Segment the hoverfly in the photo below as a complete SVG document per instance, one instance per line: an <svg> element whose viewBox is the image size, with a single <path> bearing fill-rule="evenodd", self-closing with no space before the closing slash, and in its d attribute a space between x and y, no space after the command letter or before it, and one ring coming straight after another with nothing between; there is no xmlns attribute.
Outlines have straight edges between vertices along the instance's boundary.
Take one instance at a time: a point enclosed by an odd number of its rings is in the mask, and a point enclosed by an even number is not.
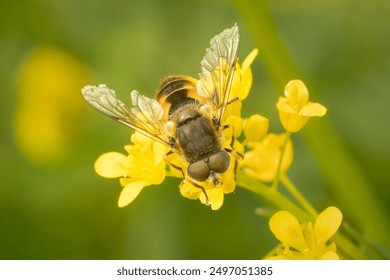
<svg viewBox="0 0 390 280"><path fill-rule="evenodd" d="M238 57L239 39L239 29L236 24L231 28L225 30L210 40L210 47L206 49L205 55L201 62L201 71L199 80L186 76L170 76L162 82L157 93L156 99L151 99L140 94L134 89L131 93L131 107L127 106L115 96L115 92L103 85L97 87L87 86L82 89L83 96L90 105L102 113L152 139L170 147L168 154L175 153L188 163L186 170L181 170L185 181L202 190L208 200L207 195L201 183L209 180L214 186L224 183L219 180L219 175L226 172L234 159L235 169L237 168L237 160L229 155L234 149L225 148L221 145L224 138L223 130L229 126L222 125L226 108L235 99L230 99L230 91ZM230 147L233 147L233 139ZM179 169L180 167L172 166Z"/></svg>

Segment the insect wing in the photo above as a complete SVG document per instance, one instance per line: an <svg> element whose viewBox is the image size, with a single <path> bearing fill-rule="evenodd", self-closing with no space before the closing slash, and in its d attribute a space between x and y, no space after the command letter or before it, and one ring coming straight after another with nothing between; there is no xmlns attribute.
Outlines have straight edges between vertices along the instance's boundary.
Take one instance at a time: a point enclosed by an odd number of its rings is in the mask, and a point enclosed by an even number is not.
<svg viewBox="0 0 390 280"><path fill-rule="evenodd" d="M160 121L163 115L163 110L160 104L155 100L141 95L135 90L131 92L131 96L132 106L129 108L122 102L116 96L114 91L102 84L97 87L95 86L87 86L82 89L82 93L85 99L93 108L125 125L130 127L150 138L164 144L169 145L168 137L162 133L162 129Z"/></svg>
<svg viewBox="0 0 390 280"><path fill-rule="evenodd" d="M200 79L197 84L197 90L200 95L208 99L212 106L215 110L217 119L222 122L226 106L229 100L230 90L232 83L237 61L239 44L239 27L235 24L232 28L226 29L222 32L214 37L210 42L210 47L206 49L206 53L201 62L201 68Z"/></svg>
<svg viewBox="0 0 390 280"><path fill-rule="evenodd" d="M162 106L155 100L141 95L136 91L134 89L131 93L132 106L130 109L130 114L134 120L136 120L135 124L141 132L146 130L148 133L157 137L165 143L169 145L167 137L162 133L162 129L160 121L164 113Z"/></svg>

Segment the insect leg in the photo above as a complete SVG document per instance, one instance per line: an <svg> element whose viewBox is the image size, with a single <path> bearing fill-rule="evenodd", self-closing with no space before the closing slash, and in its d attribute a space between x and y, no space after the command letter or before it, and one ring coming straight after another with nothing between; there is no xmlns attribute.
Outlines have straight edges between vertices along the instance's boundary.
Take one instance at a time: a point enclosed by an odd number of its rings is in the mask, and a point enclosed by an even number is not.
<svg viewBox="0 0 390 280"><path fill-rule="evenodd" d="M232 99L226 103L226 107L227 106L240 99L237 97L236 97Z"/></svg>
<svg viewBox="0 0 390 280"><path fill-rule="evenodd" d="M173 150L172 148L171 150L167 152L164 156L167 157L175 152ZM173 165L172 164L172 166L173 166Z"/></svg>
<svg viewBox="0 0 390 280"><path fill-rule="evenodd" d="M236 97L232 99L226 103L226 107L227 106L233 103L234 102L240 100L238 99L240 98ZM230 127L230 126L228 123L227 125L223 125L222 128L222 130L224 130Z"/></svg>
<svg viewBox="0 0 390 280"><path fill-rule="evenodd" d="M236 182L236 177L238 166L238 162L235 158L234 161L234 179Z"/></svg>
<svg viewBox="0 0 390 280"><path fill-rule="evenodd" d="M224 148L224 150L230 153L233 153L237 155L243 159L244 157L241 153L237 152L234 148L235 139L234 134L234 126L232 126L232 135L230 143L230 148L232 149L226 148ZM226 125L223 127L227 126L226 128L230 127L230 124Z"/></svg>
<svg viewBox="0 0 390 280"><path fill-rule="evenodd" d="M174 168L181 171L183 178L185 178L185 173L184 173L182 168L171 163L170 165Z"/></svg>

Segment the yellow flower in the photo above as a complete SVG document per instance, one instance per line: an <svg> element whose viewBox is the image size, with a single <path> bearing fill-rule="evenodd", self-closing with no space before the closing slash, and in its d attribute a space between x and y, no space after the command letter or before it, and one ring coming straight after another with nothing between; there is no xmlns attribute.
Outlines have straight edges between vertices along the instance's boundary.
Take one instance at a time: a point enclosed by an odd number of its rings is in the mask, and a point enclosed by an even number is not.
<svg viewBox="0 0 390 280"><path fill-rule="evenodd" d="M249 142L247 146L251 149L245 153L244 158L241 163L242 170L251 177L264 182L272 182L275 178L276 173L286 135L284 134L269 134L259 142ZM293 155L293 150L291 141L289 140L286 147L281 167L281 172L285 173L292 163Z"/></svg>
<svg viewBox="0 0 390 280"><path fill-rule="evenodd" d="M19 95L15 118L15 136L16 142L21 151L35 164L51 166L75 157L75 142L78 137L78 122L85 110L84 102L75 93L89 79L89 72L84 64L71 54L61 49L47 46L39 46L30 53L22 64L18 79L19 85Z"/></svg>
<svg viewBox="0 0 390 280"><path fill-rule="evenodd" d="M277 104L277 108L279 112L279 116L282 124L285 130L289 132L296 132L300 130L306 123L310 117L320 117L325 115L327 110L322 104L309 102L309 93L305 85L302 81L298 80L292 80L286 85L284 93L285 93L285 97L279 97Z"/></svg>
<svg viewBox="0 0 390 280"><path fill-rule="evenodd" d="M120 184L124 187L119 197L118 206L123 207L127 205L133 201L145 186L161 184L165 177L166 173L165 169L166 165L164 160L164 156L168 149L163 145L137 132L131 135L131 144L124 147L129 154L128 157L118 152L110 152L100 156L95 163L95 171L101 176L107 178L113 178L120 177Z"/></svg>
<svg viewBox="0 0 390 280"><path fill-rule="evenodd" d="M292 214L287 211L279 211L272 216L269 222L270 228L275 237L282 243L283 248L275 250L277 255L267 259L291 259L295 260L310 259L322 259L335 260L339 259L336 250L336 245L334 242L327 246L327 241L337 232L342 220L342 214L338 208L331 206L319 214L313 225L311 222L301 225L297 219Z"/></svg>

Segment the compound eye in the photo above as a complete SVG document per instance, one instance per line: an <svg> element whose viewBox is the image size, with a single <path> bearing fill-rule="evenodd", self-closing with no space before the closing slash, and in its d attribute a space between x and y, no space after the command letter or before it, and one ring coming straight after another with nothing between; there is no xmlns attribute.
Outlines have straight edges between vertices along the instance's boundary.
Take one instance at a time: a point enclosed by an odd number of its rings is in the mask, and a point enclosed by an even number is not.
<svg viewBox="0 0 390 280"><path fill-rule="evenodd" d="M206 162L202 161L204 160L200 160L198 161L193 163L189 165L187 171L188 171L188 175L193 179L200 182L207 180L210 174L210 169Z"/></svg>
<svg viewBox="0 0 390 280"><path fill-rule="evenodd" d="M217 153L210 156L208 160L208 164L211 170L217 173L224 173L229 168L230 162L230 157L228 153L224 150L222 150Z"/></svg>

